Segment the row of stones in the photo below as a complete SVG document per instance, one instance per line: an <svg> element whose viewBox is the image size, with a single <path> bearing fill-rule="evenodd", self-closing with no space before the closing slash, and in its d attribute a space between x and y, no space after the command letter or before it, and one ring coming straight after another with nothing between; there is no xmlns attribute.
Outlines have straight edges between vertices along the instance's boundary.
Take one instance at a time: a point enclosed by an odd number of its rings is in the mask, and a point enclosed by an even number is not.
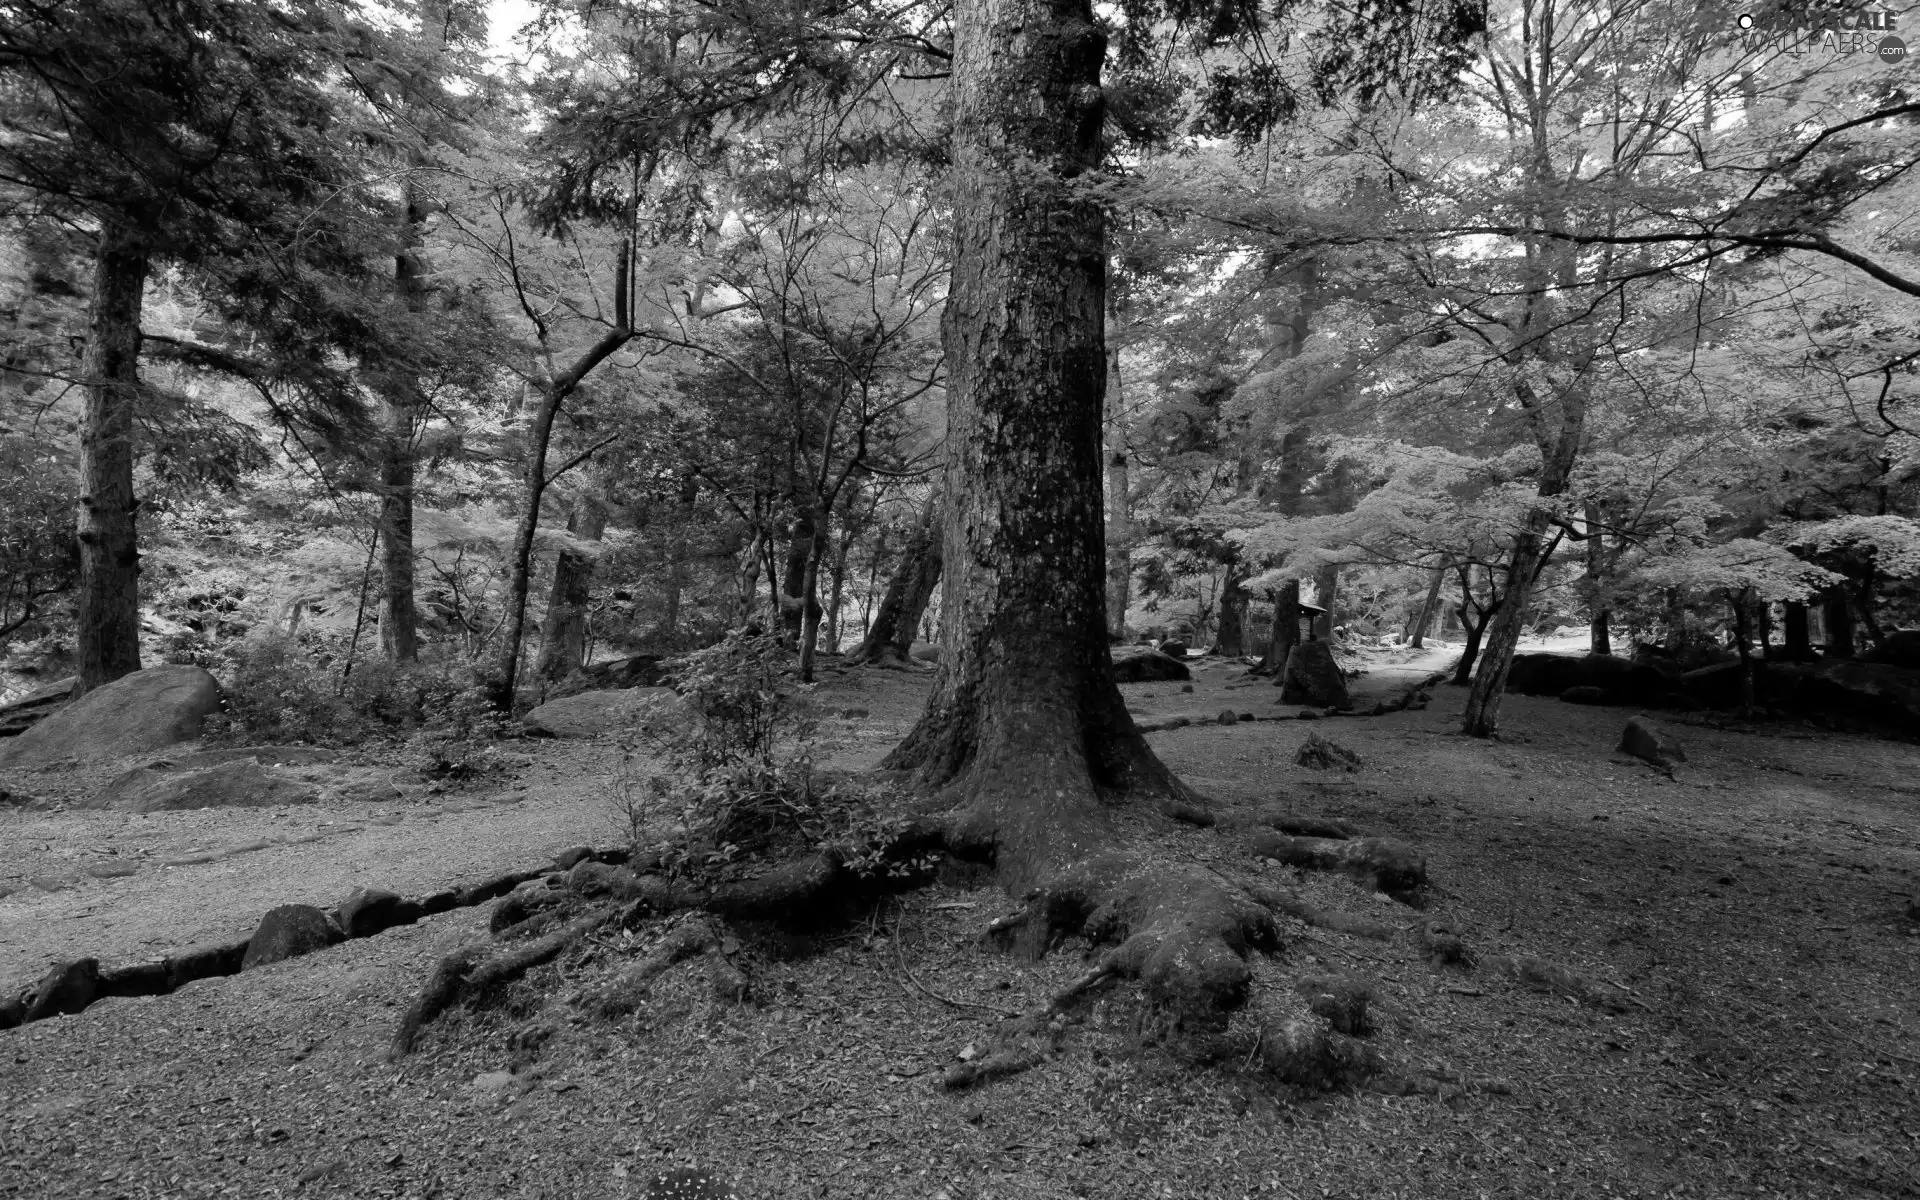
<svg viewBox="0 0 1920 1200"><path fill-rule="evenodd" d="M436 914L497 900L529 881L591 861L616 861L626 857L623 851L598 852L583 846L563 851L549 866L536 870L505 873L468 888L444 890L413 901L382 889L357 888L331 910L296 904L278 906L263 916L251 937L235 943L196 947L158 961L104 969L95 957L57 963L38 984L16 995L0 996L0 1030L55 1016L76 1014L101 999L166 994L197 980L228 975L317 951L345 940L371 936Z"/></svg>

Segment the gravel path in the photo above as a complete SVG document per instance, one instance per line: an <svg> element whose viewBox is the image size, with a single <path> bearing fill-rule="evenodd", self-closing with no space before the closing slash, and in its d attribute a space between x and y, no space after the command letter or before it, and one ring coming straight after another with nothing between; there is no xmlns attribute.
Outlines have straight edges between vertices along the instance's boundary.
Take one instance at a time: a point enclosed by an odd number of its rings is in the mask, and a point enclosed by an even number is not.
<svg viewBox="0 0 1920 1200"><path fill-rule="evenodd" d="M513 869L530 869L568 845L608 845L619 839L602 782L617 751L588 743L551 743L541 746L535 763L482 789L402 798L390 803L335 803L255 809L216 809L139 815L83 810L36 812L0 808L0 889L19 889L0 898L0 987L28 984L56 961L89 955L113 965L150 960L187 946L245 938L266 910L286 903L334 904L357 886L377 886L415 897Z"/></svg>

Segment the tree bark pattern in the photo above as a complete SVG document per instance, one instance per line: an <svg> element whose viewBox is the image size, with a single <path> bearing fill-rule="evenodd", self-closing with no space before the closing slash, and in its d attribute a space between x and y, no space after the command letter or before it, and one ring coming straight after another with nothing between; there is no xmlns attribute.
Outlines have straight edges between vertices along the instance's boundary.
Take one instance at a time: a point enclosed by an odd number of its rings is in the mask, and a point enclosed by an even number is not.
<svg viewBox="0 0 1920 1200"><path fill-rule="evenodd" d="M957 840L997 854L1002 876L1015 885L1092 853L1103 797L1180 788L1139 735L1111 677L1105 587L1107 566L1101 480L1106 245L1102 207L1078 182L1099 167L1104 106L1098 79L1106 41L1086 0L964 0L955 10L953 170L955 255L942 332L950 370L941 661L927 710L884 767L915 770L921 782L967 802L952 828Z"/></svg>
<svg viewBox="0 0 1920 1200"><path fill-rule="evenodd" d="M110 221L103 226L95 253L94 289L89 311L89 335L80 367L84 378L77 533L80 550L79 585L76 592L77 652L76 695L140 669L138 577L140 569L136 527L137 500L134 493L135 429L143 292L150 268L147 250L131 232Z"/></svg>

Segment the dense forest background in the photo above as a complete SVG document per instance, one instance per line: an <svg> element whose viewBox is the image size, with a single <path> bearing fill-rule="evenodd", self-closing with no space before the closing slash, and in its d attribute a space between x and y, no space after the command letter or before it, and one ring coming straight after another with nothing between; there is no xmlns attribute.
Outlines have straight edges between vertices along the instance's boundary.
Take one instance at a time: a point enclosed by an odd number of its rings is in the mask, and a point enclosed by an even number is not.
<svg viewBox="0 0 1920 1200"><path fill-rule="evenodd" d="M0 16L0 318L0 625L9 694L77 674L85 688L155 661L195 663L273 701L246 710L257 724L376 718L396 679L503 707L530 701L592 659L688 650L750 622L778 632L802 659L939 639L941 478L951 368L940 338L953 250L951 16L943 9L811 8L784 30L752 4L547 3L517 35L517 61L489 52L489 11L467 2L254 4L90 4L83 20L20 4ZM1081 197L1106 214L1104 480L1110 634L1163 637L1273 661L1277 605L1317 601L1345 638L1450 638L1503 664L1521 632L1584 626L1598 652L1651 640L1696 663L1729 644L1787 658L1866 651L1915 618L1916 512L1916 106L1900 65L1794 37L1797 12L1763 10L1755 32L1722 5L1523 3L1475 19L1301 12L1282 22L1147 3L1113 9L1097 158Z"/></svg>

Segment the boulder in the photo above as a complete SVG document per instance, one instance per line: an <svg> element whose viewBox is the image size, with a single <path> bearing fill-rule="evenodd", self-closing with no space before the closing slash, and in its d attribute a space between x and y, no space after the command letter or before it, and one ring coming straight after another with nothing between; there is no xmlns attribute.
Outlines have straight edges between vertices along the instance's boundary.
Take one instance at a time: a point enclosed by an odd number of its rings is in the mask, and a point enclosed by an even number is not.
<svg viewBox="0 0 1920 1200"><path fill-rule="evenodd" d="M240 966L241 971L311 953L339 942L345 936L328 914L311 905L289 904L271 909L261 920L248 945Z"/></svg>
<svg viewBox="0 0 1920 1200"><path fill-rule="evenodd" d="M23 1016L23 1022L37 1021L51 1016L76 1014L94 1002L100 995L100 977L98 961L92 957L58 964L42 979L27 1002Z"/></svg>
<svg viewBox="0 0 1920 1200"><path fill-rule="evenodd" d="M0 707L0 738L14 737L20 735L63 706L71 696L73 679L69 678L32 690L25 695Z"/></svg>
<svg viewBox="0 0 1920 1200"><path fill-rule="evenodd" d="M1568 703L1600 706L1618 704L1619 700L1613 693L1603 688L1591 686L1580 686L1570 688L1560 694L1559 699Z"/></svg>
<svg viewBox="0 0 1920 1200"><path fill-rule="evenodd" d="M684 712L677 694L669 687L642 687L632 689L608 691L590 691L550 700L532 710L520 720L529 734L566 738L585 738L605 733L622 731L651 721L672 721Z"/></svg>
<svg viewBox="0 0 1920 1200"><path fill-rule="evenodd" d="M1309 641L1296 644L1288 655L1283 675L1281 702L1285 704L1307 704L1339 709L1350 708L1351 700L1329 644L1322 641Z"/></svg>
<svg viewBox="0 0 1920 1200"><path fill-rule="evenodd" d="M1837 712L1910 734L1920 734L1920 671L1879 662L1844 660L1825 661L1809 668L1793 700L1806 711Z"/></svg>
<svg viewBox="0 0 1920 1200"><path fill-rule="evenodd" d="M1185 642L1178 639L1169 639L1162 642L1159 648L1160 653L1176 660L1183 660L1189 652L1189 646Z"/></svg>
<svg viewBox="0 0 1920 1200"><path fill-rule="evenodd" d="M637 654L629 657L588 664L575 671L548 693L548 699L560 698L594 690L624 690L642 687L656 687L665 684L666 656L658 654Z"/></svg>
<svg viewBox="0 0 1920 1200"><path fill-rule="evenodd" d="M1114 678L1117 683L1180 681L1191 679L1191 672L1184 663L1168 656L1150 646L1113 647L1111 652Z"/></svg>
<svg viewBox="0 0 1920 1200"><path fill-rule="evenodd" d="M301 779L266 768L252 758L244 758L197 770L176 769L165 763L136 768L110 781L102 790L82 803L81 807L133 813L231 807L260 807L316 803L320 797L319 789Z"/></svg>
<svg viewBox="0 0 1920 1200"><path fill-rule="evenodd" d="M1671 775L1674 764L1686 761L1686 755L1678 742L1668 733L1645 717L1635 716L1627 721L1618 750L1645 761Z"/></svg>
<svg viewBox="0 0 1920 1200"><path fill-rule="evenodd" d="M1676 689L1666 673L1648 664L1614 656L1589 654L1576 656L1540 653L1514 655L1508 678L1507 691L1525 695L1561 696L1570 689L1587 687L1600 689L1613 695L1617 704L1659 704Z"/></svg>
<svg viewBox="0 0 1920 1200"><path fill-rule="evenodd" d="M71 758L86 759L143 753L197 737L204 717L219 711L222 696L216 679L201 667L168 665L137 671L93 690L0 745L0 767L28 769Z"/></svg>
<svg viewBox="0 0 1920 1200"><path fill-rule="evenodd" d="M193 947L169 957L166 962L168 990L177 990L197 980L234 974L239 971L251 944L250 940L223 945Z"/></svg>
<svg viewBox="0 0 1920 1200"><path fill-rule="evenodd" d="M24 999L16 996L0 996L0 1030L14 1028L24 1022L27 1007Z"/></svg>
<svg viewBox="0 0 1920 1200"><path fill-rule="evenodd" d="M1902 630L1886 635L1875 649L1863 657L1863 661L1915 670L1920 670L1920 630ZM0 720L4 720L4 710L0 710ZM4 729L0 729L0 736L4 736Z"/></svg>
<svg viewBox="0 0 1920 1200"><path fill-rule="evenodd" d="M356 888L336 908L334 915L338 927L347 938L367 937L399 925L409 924L424 915L422 906L384 889Z"/></svg>

